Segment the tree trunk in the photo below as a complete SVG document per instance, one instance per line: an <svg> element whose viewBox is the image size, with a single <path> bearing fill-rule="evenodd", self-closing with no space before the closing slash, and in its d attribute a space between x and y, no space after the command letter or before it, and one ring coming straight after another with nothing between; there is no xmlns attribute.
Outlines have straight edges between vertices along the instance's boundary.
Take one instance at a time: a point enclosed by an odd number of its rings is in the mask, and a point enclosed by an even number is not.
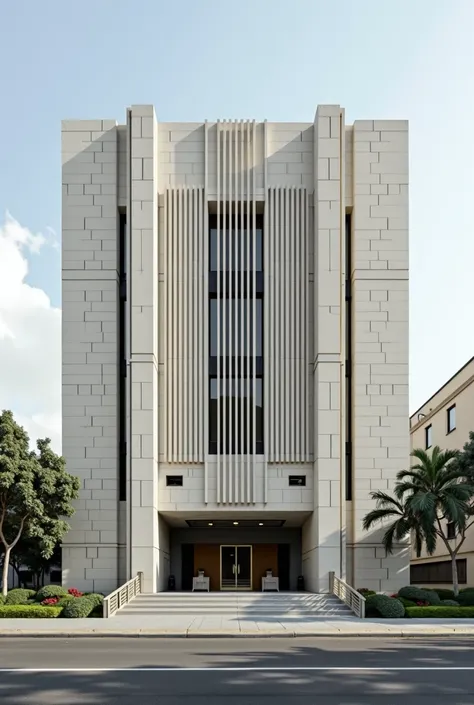
<svg viewBox="0 0 474 705"><path fill-rule="evenodd" d="M452 574L453 590L455 598L458 596L459 592L458 575L456 555L452 555L451 559L452 563Z"/></svg>
<svg viewBox="0 0 474 705"><path fill-rule="evenodd" d="M2 582L2 593L5 598L8 590L8 581L9 563L11 548L10 546L9 548L5 550L4 557L3 567Z"/></svg>

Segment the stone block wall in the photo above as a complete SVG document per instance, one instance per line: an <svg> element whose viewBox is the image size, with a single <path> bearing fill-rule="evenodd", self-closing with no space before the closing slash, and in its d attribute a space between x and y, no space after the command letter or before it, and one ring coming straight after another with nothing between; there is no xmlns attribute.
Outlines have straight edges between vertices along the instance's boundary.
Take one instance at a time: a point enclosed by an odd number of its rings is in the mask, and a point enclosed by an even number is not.
<svg viewBox="0 0 474 705"><path fill-rule="evenodd" d="M408 387L408 127L407 121L379 121L355 121L353 131L352 292L353 332L353 447L354 479L352 507L352 546L353 578L355 586L392 591L409 582L409 566L408 547L404 544L399 546L393 555L387 557L380 543L382 530L367 533L362 530L362 520L375 503L368 497L371 490L392 490L397 471L409 466Z"/></svg>
<svg viewBox="0 0 474 705"><path fill-rule="evenodd" d="M117 405L118 355L117 342L118 274L117 241L118 231L117 190L117 130L115 121L107 120L76 121L66 120L62 124L62 316L63 356L62 360L63 448L68 470L79 477L81 484L80 498L76 503L76 512L70 521L71 528L63 545L63 584L83 590L106 592L118 586L118 450Z"/></svg>

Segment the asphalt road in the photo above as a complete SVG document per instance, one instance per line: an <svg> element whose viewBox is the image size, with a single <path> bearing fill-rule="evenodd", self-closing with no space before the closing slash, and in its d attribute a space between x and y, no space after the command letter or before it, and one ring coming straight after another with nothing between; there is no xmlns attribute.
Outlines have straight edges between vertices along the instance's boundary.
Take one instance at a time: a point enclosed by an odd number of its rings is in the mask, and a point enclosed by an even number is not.
<svg viewBox="0 0 474 705"><path fill-rule="evenodd" d="M215 639L93 638L60 639L56 638L24 639L10 637L0 640L0 704L8 705L137 705L138 700L148 705L232 705L400 705L469 705L474 705L474 668L472 656L474 641L470 639L304 639Z"/></svg>

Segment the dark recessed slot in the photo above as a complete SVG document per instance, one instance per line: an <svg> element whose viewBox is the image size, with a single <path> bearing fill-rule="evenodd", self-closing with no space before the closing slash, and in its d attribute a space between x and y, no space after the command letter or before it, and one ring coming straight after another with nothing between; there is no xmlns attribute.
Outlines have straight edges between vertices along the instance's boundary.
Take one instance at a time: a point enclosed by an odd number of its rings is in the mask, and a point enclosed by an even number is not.
<svg viewBox="0 0 474 705"><path fill-rule="evenodd" d="M183 476L173 475L167 475L166 478L166 485L170 487L179 486L183 486Z"/></svg>
<svg viewBox="0 0 474 705"><path fill-rule="evenodd" d="M304 475L295 475L293 476L289 476L289 485L292 486L306 486L306 476Z"/></svg>

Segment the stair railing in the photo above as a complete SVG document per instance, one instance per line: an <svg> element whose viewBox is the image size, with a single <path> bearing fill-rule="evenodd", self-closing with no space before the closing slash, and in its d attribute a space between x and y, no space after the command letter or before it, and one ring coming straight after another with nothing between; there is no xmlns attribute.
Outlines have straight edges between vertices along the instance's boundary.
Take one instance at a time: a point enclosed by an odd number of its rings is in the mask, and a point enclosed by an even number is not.
<svg viewBox="0 0 474 705"><path fill-rule="evenodd" d="M337 597L352 610L357 617L361 618L365 618L365 598L352 587L335 575L333 571L329 573L330 592Z"/></svg>
<svg viewBox="0 0 474 705"><path fill-rule="evenodd" d="M103 618L109 618L115 615L118 610L130 602L135 597L143 592L143 573L139 572L136 576L114 591L104 598L103 605Z"/></svg>

